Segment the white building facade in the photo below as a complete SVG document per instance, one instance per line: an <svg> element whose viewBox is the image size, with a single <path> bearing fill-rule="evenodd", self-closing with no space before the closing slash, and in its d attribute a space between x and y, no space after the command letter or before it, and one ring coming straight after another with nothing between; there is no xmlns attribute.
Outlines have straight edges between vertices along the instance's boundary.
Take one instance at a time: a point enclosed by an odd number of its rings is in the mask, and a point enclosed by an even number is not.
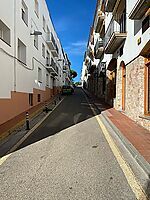
<svg viewBox="0 0 150 200"><path fill-rule="evenodd" d="M64 75L63 70L65 59L62 47L51 20L45 0L12 0L14 1L7 0L3 1L1 0L0 15L0 58L1 62L0 85L0 133L13 126L15 121L16 124L26 111L32 112L39 108L45 101L49 101L53 96L59 93L64 82Z"/></svg>
<svg viewBox="0 0 150 200"><path fill-rule="evenodd" d="M98 42L94 45L95 50L93 53L95 58L100 62L97 66L96 62L95 68L90 75L93 80L88 79L87 84L91 84L93 88L98 88L94 94L100 97L104 97L106 102L108 103L118 110L124 112L129 117L150 131L150 1L148 0L98 0L97 3L93 25L93 33L89 35L93 38L95 32L99 34ZM102 72L105 65L106 70L105 74ZM98 78L94 75L94 74L98 74ZM92 93L94 91L89 88Z"/></svg>

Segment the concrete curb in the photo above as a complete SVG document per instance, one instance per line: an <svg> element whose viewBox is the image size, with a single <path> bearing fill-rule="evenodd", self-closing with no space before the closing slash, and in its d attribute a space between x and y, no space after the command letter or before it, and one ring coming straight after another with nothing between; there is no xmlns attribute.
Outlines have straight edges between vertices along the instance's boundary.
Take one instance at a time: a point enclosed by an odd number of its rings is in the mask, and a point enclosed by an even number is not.
<svg viewBox="0 0 150 200"><path fill-rule="evenodd" d="M137 150L129 141L128 139L124 137L120 130L114 125L104 112L105 111L101 112L101 114L104 120L108 121L107 122L117 135L122 142L123 144L131 154L132 156L140 166L145 172L148 176L150 179L150 165Z"/></svg>
<svg viewBox="0 0 150 200"><path fill-rule="evenodd" d="M150 179L150 165L144 158L137 150L129 141L128 139L124 137L120 130L115 126L107 116L104 111L101 111L97 105L93 102L93 104L96 108L101 114L102 118L102 120L107 122L110 127L111 127L118 137L122 142L123 144L130 153L132 156L144 171ZM84 93L89 97L88 93L83 88Z"/></svg>

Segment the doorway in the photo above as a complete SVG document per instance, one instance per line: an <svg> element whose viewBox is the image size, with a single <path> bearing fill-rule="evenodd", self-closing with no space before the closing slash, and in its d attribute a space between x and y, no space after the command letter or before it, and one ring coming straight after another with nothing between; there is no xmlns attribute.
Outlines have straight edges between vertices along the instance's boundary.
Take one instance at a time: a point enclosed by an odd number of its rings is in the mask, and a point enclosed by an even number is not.
<svg viewBox="0 0 150 200"><path fill-rule="evenodd" d="M126 90L126 67L124 62L122 60L121 64L122 72L122 110L125 111L125 104Z"/></svg>

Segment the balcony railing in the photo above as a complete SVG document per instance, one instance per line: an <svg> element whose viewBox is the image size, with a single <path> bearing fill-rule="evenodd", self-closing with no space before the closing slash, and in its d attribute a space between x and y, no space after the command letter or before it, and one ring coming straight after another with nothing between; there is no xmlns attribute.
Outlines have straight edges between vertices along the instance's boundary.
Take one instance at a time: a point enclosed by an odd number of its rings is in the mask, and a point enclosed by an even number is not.
<svg viewBox="0 0 150 200"><path fill-rule="evenodd" d="M137 2L133 8L129 15L129 18L135 20L140 20L142 18L149 8L150 4L149 0L137 0Z"/></svg>
<svg viewBox="0 0 150 200"><path fill-rule="evenodd" d="M51 63L49 58L46 58L46 67L49 72L50 73L54 76L58 76L58 69L57 65L54 60L55 59L51 58Z"/></svg>
<svg viewBox="0 0 150 200"><path fill-rule="evenodd" d="M95 32L98 33L100 32L101 28L103 25L103 24L105 17L103 12L102 11L98 11L95 22Z"/></svg>
<svg viewBox="0 0 150 200"><path fill-rule="evenodd" d="M94 54L96 59L100 59L100 58L102 55L104 51L104 41L100 38L98 39L97 40L94 50Z"/></svg>
<svg viewBox="0 0 150 200"><path fill-rule="evenodd" d="M126 14L121 14L123 15L119 15L113 16L113 17L109 25L105 35L105 46L104 44L105 49L105 53L109 54L113 54L117 49L124 41L125 40L127 35L126 30Z"/></svg>
<svg viewBox="0 0 150 200"><path fill-rule="evenodd" d="M50 31L47 35L47 41L46 41L48 46L49 46L50 49L54 57L58 57L58 55L59 51L56 43L53 35Z"/></svg>
<svg viewBox="0 0 150 200"><path fill-rule="evenodd" d="M112 12L116 3L116 0L105 0L105 11L108 12Z"/></svg>

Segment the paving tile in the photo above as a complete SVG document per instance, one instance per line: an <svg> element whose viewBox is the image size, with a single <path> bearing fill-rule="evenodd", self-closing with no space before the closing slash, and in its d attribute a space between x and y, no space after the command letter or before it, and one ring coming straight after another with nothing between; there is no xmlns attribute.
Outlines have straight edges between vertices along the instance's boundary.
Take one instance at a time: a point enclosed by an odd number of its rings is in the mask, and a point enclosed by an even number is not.
<svg viewBox="0 0 150 200"><path fill-rule="evenodd" d="M112 121L112 122L121 132L129 141L129 142L133 144L133 145L141 154L150 164L150 132L147 130L138 125L132 120L130 119L126 116L113 109L111 109L110 108L109 113L111 113L111 117L110 115L106 113L108 118Z"/></svg>

